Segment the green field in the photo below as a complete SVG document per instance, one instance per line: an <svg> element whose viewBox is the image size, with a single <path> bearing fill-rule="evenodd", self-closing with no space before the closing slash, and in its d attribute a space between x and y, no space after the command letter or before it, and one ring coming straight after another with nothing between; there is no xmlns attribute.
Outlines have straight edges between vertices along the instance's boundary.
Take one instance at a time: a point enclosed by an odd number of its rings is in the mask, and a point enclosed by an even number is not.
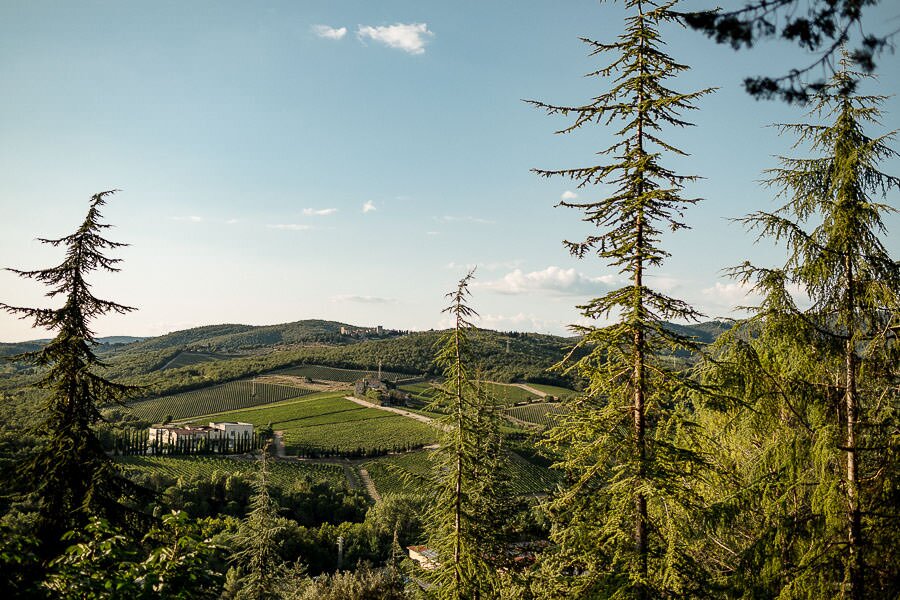
<svg viewBox="0 0 900 600"><path fill-rule="evenodd" d="M514 385L485 381L481 383L489 395L495 399L497 405L508 406L518 403L535 401L539 399L537 395ZM415 384L406 384L399 386L400 390L411 394L413 405L425 406L433 400L437 392L437 385L430 383L417 383ZM565 388L554 388L562 391Z"/></svg>
<svg viewBox="0 0 900 600"><path fill-rule="evenodd" d="M367 377L377 376L377 371L369 371L339 368L316 365L302 365L278 370L270 374L283 375L288 375L300 377L307 377L313 380L353 383ZM395 381L412 377L411 375L392 372L382 371L381 376L383 380Z"/></svg>
<svg viewBox="0 0 900 600"><path fill-rule="evenodd" d="M574 398L579 393L571 389L557 386L543 384L527 383L528 386L541 391L560 400Z"/></svg>
<svg viewBox="0 0 900 600"><path fill-rule="evenodd" d="M545 427L551 426L555 423L558 416L567 413L567 409L558 403L549 403L543 402L520 406L516 406L506 409L504 413L520 421L531 423Z"/></svg>
<svg viewBox="0 0 900 600"><path fill-rule="evenodd" d="M430 459L428 450L377 458L364 463L360 466L366 469L375 484L377 490L381 495L401 493L414 493L422 487L433 465Z"/></svg>
<svg viewBox="0 0 900 600"><path fill-rule="evenodd" d="M143 456L116 457L116 462L126 467L126 470L160 474L174 479L196 477L209 478L214 472L252 474L257 468L256 461L241 461L215 456L175 456L171 457ZM270 480L276 487L289 488L296 480L305 480L311 483L326 481L341 486L347 484L343 469L340 465L317 464L289 461L269 461Z"/></svg>
<svg viewBox="0 0 900 600"><path fill-rule="evenodd" d="M227 412L216 416L221 420L240 421L252 423L257 426L271 425L277 431L282 431L286 450L290 455L299 451L319 453L334 451L345 453L361 450L366 451L401 449L426 445L437 440L437 431L427 424L390 412L362 406L344 398L342 393L316 394L307 399L244 410Z"/></svg>
<svg viewBox="0 0 900 600"><path fill-rule="evenodd" d="M538 396L519 387L511 385L493 382L483 382L487 392L493 397L498 405L507 406L522 402L528 402L536 400Z"/></svg>
<svg viewBox="0 0 900 600"><path fill-rule="evenodd" d="M361 466L368 471L379 493L383 495L393 493L420 493L429 472L434 467L427 450L405 454L382 457L365 462ZM531 463L514 452L510 452L510 473L513 495L528 495L546 493L554 489L560 479L559 474L554 471Z"/></svg>
<svg viewBox="0 0 900 600"><path fill-rule="evenodd" d="M436 393L436 387L431 383L426 382L422 383L406 384L398 386L398 389L409 394L411 398L411 404L415 406L422 407L427 405L432 402Z"/></svg>
<svg viewBox="0 0 900 600"><path fill-rule="evenodd" d="M170 416L175 421L193 417L272 403L313 393L313 391L296 387L263 383L254 383L250 380L241 380L162 397L139 401L129 405L135 415L140 418L152 422L160 422Z"/></svg>

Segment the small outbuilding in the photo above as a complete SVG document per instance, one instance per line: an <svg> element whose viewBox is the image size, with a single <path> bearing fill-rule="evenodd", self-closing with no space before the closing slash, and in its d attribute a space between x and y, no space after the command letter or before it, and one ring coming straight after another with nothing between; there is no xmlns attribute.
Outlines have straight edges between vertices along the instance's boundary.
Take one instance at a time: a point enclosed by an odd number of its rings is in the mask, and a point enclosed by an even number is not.
<svg viewBox="0 0 900 600"><path fill-rule="evenodd" d="M437 559L437 552L423 545L417 546L408 546L407 548L410 559L417 563L422 568L426 570L433 570L439 566Z"/></svg>

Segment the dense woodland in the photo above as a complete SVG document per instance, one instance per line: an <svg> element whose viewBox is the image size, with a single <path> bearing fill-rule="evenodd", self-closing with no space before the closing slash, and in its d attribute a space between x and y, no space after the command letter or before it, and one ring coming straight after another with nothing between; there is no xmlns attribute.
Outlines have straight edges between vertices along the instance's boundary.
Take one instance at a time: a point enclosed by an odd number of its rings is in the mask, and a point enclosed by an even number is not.
<svg viewBox="0 0 900 600"><path fill-rule="evenodd" d="M95 194L83 223L69 236L45 241L64 255L57 267L13 272L45 285L57 308L0 307L53 332L54 339L0 347L7 359L0 380L4 421L0 434L0 585L11 598L606 598L849 598L900 598L900 263L887 251L885 216L894 213L900 179L879 169L896 157L894 134L883 129L877 83L868 78L885 40L872 39L856 50L839 50L867 2L812 2L806 18L791 1L748 3L742 12L684 15L671 3L630 0L620 34L584 43L597 62L595 97L569 104L532 100L565 133L591 127L612 127L616 141L580 166L536 169L537 176L569 178L592 199L561 203L594 227L589 237L564 243L573 255L615 268L626 283L579 307L591 325L577 327L572 338L478 330L471 271L446 296L452 329L362 340L340 335L341 322L306 321L280 326L213 325L126 344L99 344L90 326L96 317L134 310L91 294L91 273L122 268L100 212L114 191ZM271 446L252 454L252 474L147 475L113 459L100 440L111 419L128 420L128 403L302 364L387 370L432 378L439 383L427 409L438 418L438 443L426 473L401 472L421 493L388 495L375 504L362 491L311 477L278 480ZM735 46L752 45L778 29L766 19L786 9L784 37L821 53L831 78L804 84L803 72L747 80L750 92L796 103L796 122L780 125L785 141L780 160L762 177L777 208L736 215L761 243L783 249L782 264L758 265L751 256L729 273L761 299L741 321L704 323L694 307L649 285L648 274L665 263L664 231L690 236L691 182L706 174L698 163L682 174L668 166L689 153L665 141L713 89L677 91L678 75L688 69L664 41L667 29L688 24ZM506 435L486 380L558 384L577 389L552 427L527 439ZM547 496L525 497L511 493L509 450L513 447L558 470L560 484ZM436 569L426 571L407 559L406 546L426 545L436 553Z"/></svg>

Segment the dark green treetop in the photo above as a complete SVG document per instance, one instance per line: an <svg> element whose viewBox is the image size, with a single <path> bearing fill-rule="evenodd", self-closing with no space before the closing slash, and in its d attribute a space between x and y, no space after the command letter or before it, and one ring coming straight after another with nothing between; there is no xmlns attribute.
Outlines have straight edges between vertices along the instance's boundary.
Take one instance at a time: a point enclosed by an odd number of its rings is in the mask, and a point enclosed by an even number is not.
<svg viewBox="0 0 900 600"><path fill-rule="evenodd" d="M684 14L686 24L720 43L727 43L734 48L751 47L766 39L781 38L811 53L813 57L808 64L793 68L780 75L764 75L748 77L744 81L745 90L755 98L768 99L777 97L788 102L804 103L827 86L827 80L811 78L817 70L833 71L844 45L850 42L852 36L859 31L859 42L850 55L855 63L867 73L874 72L876 59L890 46L897 30L885 35L872 34L863 17L872 11L883 0L745 0L741 6L698 11ZM850 92L856 84L855 80L849 79L842 82Z"/></svg>

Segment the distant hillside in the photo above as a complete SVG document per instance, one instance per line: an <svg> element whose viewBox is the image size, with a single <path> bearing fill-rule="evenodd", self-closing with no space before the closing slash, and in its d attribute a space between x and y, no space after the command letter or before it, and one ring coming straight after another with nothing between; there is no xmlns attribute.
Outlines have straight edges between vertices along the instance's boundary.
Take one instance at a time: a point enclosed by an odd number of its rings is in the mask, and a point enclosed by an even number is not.
<svg viewBox="0 0 900 600"><path fill-rule="evenodd" d="M28 341L30 342L8 343L0 343L0 357L6 357L39 350L44 347L44 343L36 341Z"/></svg>
<svg viewBox="0 0 900 600"><path fill-rule="evenodd" d="M732 323L725 321L711 321L702 323L686 325L669 323L667 326L670 330L682 335L695 338L699 342L705 344L712 343L720 335L732 327Z"/></svg>
<svg viewBox="0 0 900 600"><path fill-rule="evenodd" d="M125 351L129 352L180 349L197 351L230 352L279 346L315 343L342 343L349 340L340 334L341 327L356 328L345 323L321 320L304 320L290 323L266 326L258 326L231 324L205 326L175 332L152 338L130 345Z"/></svg>
<svg viewBox="0 0 900 600"><path fill-rule="evenodd" d="M109 344L99 349L100 356L109 366L104 373L109 377L146 387L146 395L192 389L300 364L321 365L374 371L380 363L385 370L435 377L440 372L433 362L434 349L443 332L431 331L361 340L340 335L341 327L356 327L332 321L310 320L271 326L221 325L200 327L126 344ZM530 382L571 386L578 384L573 378L549 369L564 358L578 339L541 334L479 330L473 337L473 348L478 367L485 378L503 382ZM729 327L728 323L710 322L696 325L668 325L674 330L704 343L710 342ZM21 344L0 344L0 356L40 349L40 344L30 342ZM21 363L0 364L0 376L34 371ZM15 382L6 380L3 387L15 386Z"/></svg>
<svg viewBox="0 0 900 600"><path fill-rule="evenodd" d="M129 344L145 340L148 337L124 336L108 336L104 337L96 338L100 344L109 345L114 345Z"/></svg>

